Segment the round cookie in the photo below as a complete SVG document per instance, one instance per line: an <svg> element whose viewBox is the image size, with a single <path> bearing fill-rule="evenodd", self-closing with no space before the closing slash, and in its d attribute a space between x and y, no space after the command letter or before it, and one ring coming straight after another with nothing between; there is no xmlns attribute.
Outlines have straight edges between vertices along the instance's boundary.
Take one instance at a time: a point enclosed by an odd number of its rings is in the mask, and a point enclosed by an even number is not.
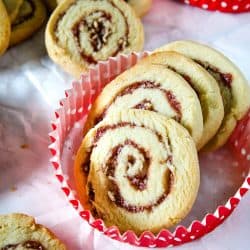
<svg viewBox="0 0 250 250"><path fill-rule="evenodd" d="M137 16L141 17L145 15L149 10L152 4L152 0L123 0L128 3L132 6L135 11L137 15ZM57 0L57 2L58 4L64 1L65 0Z"/></svg>
<svg viewBox="0 0 250 250"><path fill-rule="evenodd" d="M23 3L23 0L3 0L4 3L10 19L12 24L14 22L18 14L20 8Z"/></svg>
<svg viewBox="0 0 250 250"><path fill-rule="evenodd" d="M25 40L31 36L41 27L45 20L47 16L46 9L44 5L41 0L25 0L20 8L20 9L17 17L12 25L12 30L10 40L10 46L16 45L17 44Z"/></svg>
<svg viewBox="0 0 250 250"><path fill-rule="evenodd" d="M139 17L143 17L149 10L150 9L152 4L152 0L124 0L132 6L136 13Z"/></svg>
<svg viewBox="0 0 250 250"><path fill-rule="evenodd" d="M144 41L144 35L142 23L131 8L122 0L88 0L84 1L78 0L69 0L61 3L55 10L49 20L46 31L46 45L49 56L57 63L63 67L66 71L78 78L82 72L87 70L90 65L94 65L101 60L105 60L111 56L115 56L119 53L126 53L132 51L138 51L142 49Z"/></svg>
<svg viewBox="0 0 250 250"><path fill-rule="evenodd" d="M0 0L0 55L2 55L8 47L9 43L10 36L11 30L11 26L9 17L6 9L4 4L3 4L2 0Z"/></svg>
<svg viewBox="0 0 250 250"><path fill-rule="evenodd" d="M250 91L246 80L238 68L225 56L216 50L205 45L190 41L175 41L156 50L159 51L175 51L181 53L186 56L189 57L206 69L217 81L219 85L224 105L224 118L220 127L216 135L205 146L203 150L208 151L214 150L225 144L235 127L238 120L240 120L247 112L250 106Z"/></svg>
<svg viewBox="0 0 250 250"><path fill-rule="evenodd" d="M132 230L138 234L148 230L157 234L163 228L168 228L176 224L188 214L196 198L200 180L197 153L194 143L187 130L173 120L150 111L129 109L110 114L86 135L78 151L75 162L75 179L78 195L84 207L90 206L92 213L95 217L103 219L107 226L118 226L121 232Z"/></svg>
<svg viewBox="0 0 250 250"><path fill-rule="evenodd" d="M144 63L150 63L154 65L161 65L166 67L174 71L182 76L190 85L194 89L197 94L199 98L202 110L204 127L202 137L197 146L198 149L202 148L216 133L220 126L224 116L224 110L222 98L220 92L220 90L216 81L205 69L196 63L192 60L186 57L181 54L174 52L169 51L167 52L157 52L141 61L140 64Z"/></svg>
<svg viewBox="0 0 250 250"><path fill-rule="evenodd" d="M5 250L12 250L16 249L25 250L33 249L44 250L66 250L65 245L57 239L55 235L42 225L36 224L34 218L24 214L13 213L15 214L4 215L0 215L0 249Z"/></svg>
<svg viewBox="0 0 250 250"><path fill-rule="evenodd" d="M130 69L120 75L107 85L105 87L92 106L87 119L84 129L84 134L98 122L104 118L109 112L131 108L148 110L160 113L179 122L189 131L195 142L198 145L203 133L203 122L201 106L198 98L195 92L185 80L178 74L162 65L142 64L139 63Z"/></svg>

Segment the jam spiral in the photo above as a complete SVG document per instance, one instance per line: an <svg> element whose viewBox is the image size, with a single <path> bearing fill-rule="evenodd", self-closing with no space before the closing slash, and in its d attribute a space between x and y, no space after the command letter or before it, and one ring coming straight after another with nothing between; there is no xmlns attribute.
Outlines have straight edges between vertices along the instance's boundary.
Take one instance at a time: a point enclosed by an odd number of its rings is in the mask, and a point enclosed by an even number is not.
<svg viewBox="0 0 250 250"><path fill-rule="evenodd" d="M131 133L135 133L140 130L144 131L145 135L151 136L153 141L154 139L163 153L163 156L159 159L154 159L154 155L150 151L150 147L145 145L140 145L140 143L132 138L124 138L124 140L111 148L110 148L106 162L102 163L101 169L108 181L108 189L107 193L109 200L118 206L125 209L130 212L140 212L146 210L150 210L155 206L159 205L167 196L167 195L170 190L173 177L166 166L171 163L171 152L166 138L164 141L162 135L144 126L137 126L132 123L124 122L126 123L120 123L111 126L109 125L98 128L95 136L93 149L98 146L99 140L109 132L115 133L119 134L119 130L132 130ZM121 193L119 184L115 179L116 174L115 173L117 168L122 167L124 174L124 179L128 184L129 187L134 189L138 194L149 188L148 180L153 173L150 169L154 169L159 163L164 170L163 174L166 179L167 184L163 187L163 193L158 196L156 200L151 203L153 204L139 206L128 204L125 198ZM120 157L124 158L121 167L120 165ZM93 190L89 188L89 192L93 192ZM90 199L91 202L95 201ZM91 198L91 195L88 196Z"/></svg>

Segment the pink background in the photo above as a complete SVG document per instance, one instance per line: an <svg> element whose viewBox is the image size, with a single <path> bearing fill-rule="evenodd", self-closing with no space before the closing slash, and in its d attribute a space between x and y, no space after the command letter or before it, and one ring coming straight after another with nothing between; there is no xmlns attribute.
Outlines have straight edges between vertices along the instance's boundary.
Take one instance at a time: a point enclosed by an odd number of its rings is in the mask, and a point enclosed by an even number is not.
<svg viewBox="0 0 250 250"><path fill-rule="evenodd" d="M58 100L64 96L64 89L71 87L71 77L65 73L51 62L46 55L43 40L43 31L31 40L8 51L0 60L0 166L1 170L0 181L0 213L17 212L22 212L30 214L36 217L38 222L44 224L54 231L68 245L69 249L134 249L129 246L109 239L103 236L98 232L91 229L86 223L81 220L75 211L67 202L63 194L60 190L58 181L54 178L52 169L49 164L48 140L49 122L54 110L58 105ZM250 74L248 68L250 61L249 57L250 45L250 14L232 15L215 12L208 12L180 4L176 2L159 0L154 2L151 12L144 19L146 38L145 49L153 49L169 41L186 38L203 41L212 45L225 52L242 70L250 81ZM176 248L177 249L248 249L250 242L249 236L250 220L249 206L250 202L250 194L248 193L229 219L213 232L199 240ZM24 143L28 148L21 148Z"/></svg>

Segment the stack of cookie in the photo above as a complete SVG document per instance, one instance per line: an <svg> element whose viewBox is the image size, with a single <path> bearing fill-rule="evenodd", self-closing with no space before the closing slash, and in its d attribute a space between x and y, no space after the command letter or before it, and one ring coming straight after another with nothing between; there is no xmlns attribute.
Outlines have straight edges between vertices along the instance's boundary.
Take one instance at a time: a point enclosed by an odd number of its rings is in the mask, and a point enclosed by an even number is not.
<svg viewBox="0 0 250 250"><path fill-rule="evenodd" d="M45 6L41 0L0 0L0 55L3 54L8 47L15 45L30 37L36 31L41 27L45 20L47 15Z"/></svg>
<svg viewBox="0 0 250 250"><path fill-rule="evenodd" d="M75 180L79 199L85 208L91 209L93 216L100 218L105 222L107 226L116 225L121 231L132 230L138 234L146 230L158 233L161 229L173 226L185 217L191 209L197 195L199 184L199 168L197 150L209 151L217 149L225 144L235 127L238 120L242 118L250 107L250 91L244 76L232 62L219 52L204 45L189 41L179 41L168 44L141 61L136 65L120 75L106 86L93 104L84 127L84 138L78 151L75 163Z"/></svg>
<svg viewBox="0 0 250 250"><path fill-rule="evenodd" d="M138 51L142 50L144 42L144 35L142 23L138 16L145 14L148 10L151 4L151 0L129 1L119 0L59 0L59 4L52 14L46 28L45 40L48 53L52 60L61 65L63 69L78 78L80 74L87 70L90 65L95 65L98 61L107 60L110 56L115 56L119 53L127 53L133 51Z"/></svg>

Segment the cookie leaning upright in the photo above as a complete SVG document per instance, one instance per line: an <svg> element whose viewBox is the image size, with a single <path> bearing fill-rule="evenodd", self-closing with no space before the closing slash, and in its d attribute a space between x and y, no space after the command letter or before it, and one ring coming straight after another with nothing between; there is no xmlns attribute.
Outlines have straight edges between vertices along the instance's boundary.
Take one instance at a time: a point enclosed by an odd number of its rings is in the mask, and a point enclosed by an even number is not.
<svg viewBox="0 0 250 250"><path fill-rule="evenodd" d="M132 230L138 234L146 230L157 233L163 228L168 228L176 224L188 214L196 198L200 180L197 152L193 141L187 130L173 120L151 111L130 109L111 113L107 117L88 132L79 149L76 157L74 170L78 197L84 206L89 202L93 215L104 220L107 226L118 226L121 232Z"/></svg>
<svg viewBox="0 0 250 250"><path fill-rule="evenodd" d="M0 55L2 55L8 47L9 43L10 36L11 30L11 26L9 17L6 9L4 4L3 4L2 0L0 0Z"/></svg>
<svg viewBox="0 0 250 250"><path fill-rule="evenodd" d="M247 112L250 106L250 91L246 80L241 72L236 65L221 53L218 51L205 45L190 41L176 41L160 48L156 51L176 51L192 59L203 67L216 79L219 86L223 101L224 109L224 118L220 127L217 133L208 143L204 148L205 151L214 150L225 144L235 127L238 120L240 120Z"/></svg>
<svg viewBox="0 0 250 250"><path fill-rule="evenodd" d="M50 57L67 71L76 77L79 77L81 73L87 70L89 66L97 63L98 61L107 59L111 56L115 56L119 53L126 53L132 51L139 51L143 48L144 38L143 25L131 7L122 0L88 0L84 1L78 0L70 0L61 2L51 16L46 29L46 46Z"/></svg>
<svg viewBox="0 0 250 250"><path fill-rule="evenodd" d="M164 115L169 118L173 118L180 123L189 131L197 146L202 136L203 130L203 122L201 106L198 98L195 92L190 86L185 79L173 71L162 65L154 65L150 63L139 63L121 74L107 85L104 88L93 104L89 113L84 129L84 133L85 133L98 122L102 120L109 113L118 110L124 110L129 108L149 110Z"/></svg>
<svg viewBox="0 0 250 250"><path fill-rule="evenodd" d="M35 223L34 218L24 214L20 214L14 213L15 214L4 215L0 215L0 249L18 249L23 250L34 249L45 250L43 249L50 250L66 250L65 245L58 239L56 237L53 233L43 226Z"/></svg>
<svg viewBox="0 0 250 250"><path fill-rule="evenodd" d="M10 46L16 45L17 44L30 37L31 36L41 27L45 20L47 16L46 9L42 1L40 0L25 0L20 8L18 15L15 20L12 24L12 29L10 41Z"/></svg>

